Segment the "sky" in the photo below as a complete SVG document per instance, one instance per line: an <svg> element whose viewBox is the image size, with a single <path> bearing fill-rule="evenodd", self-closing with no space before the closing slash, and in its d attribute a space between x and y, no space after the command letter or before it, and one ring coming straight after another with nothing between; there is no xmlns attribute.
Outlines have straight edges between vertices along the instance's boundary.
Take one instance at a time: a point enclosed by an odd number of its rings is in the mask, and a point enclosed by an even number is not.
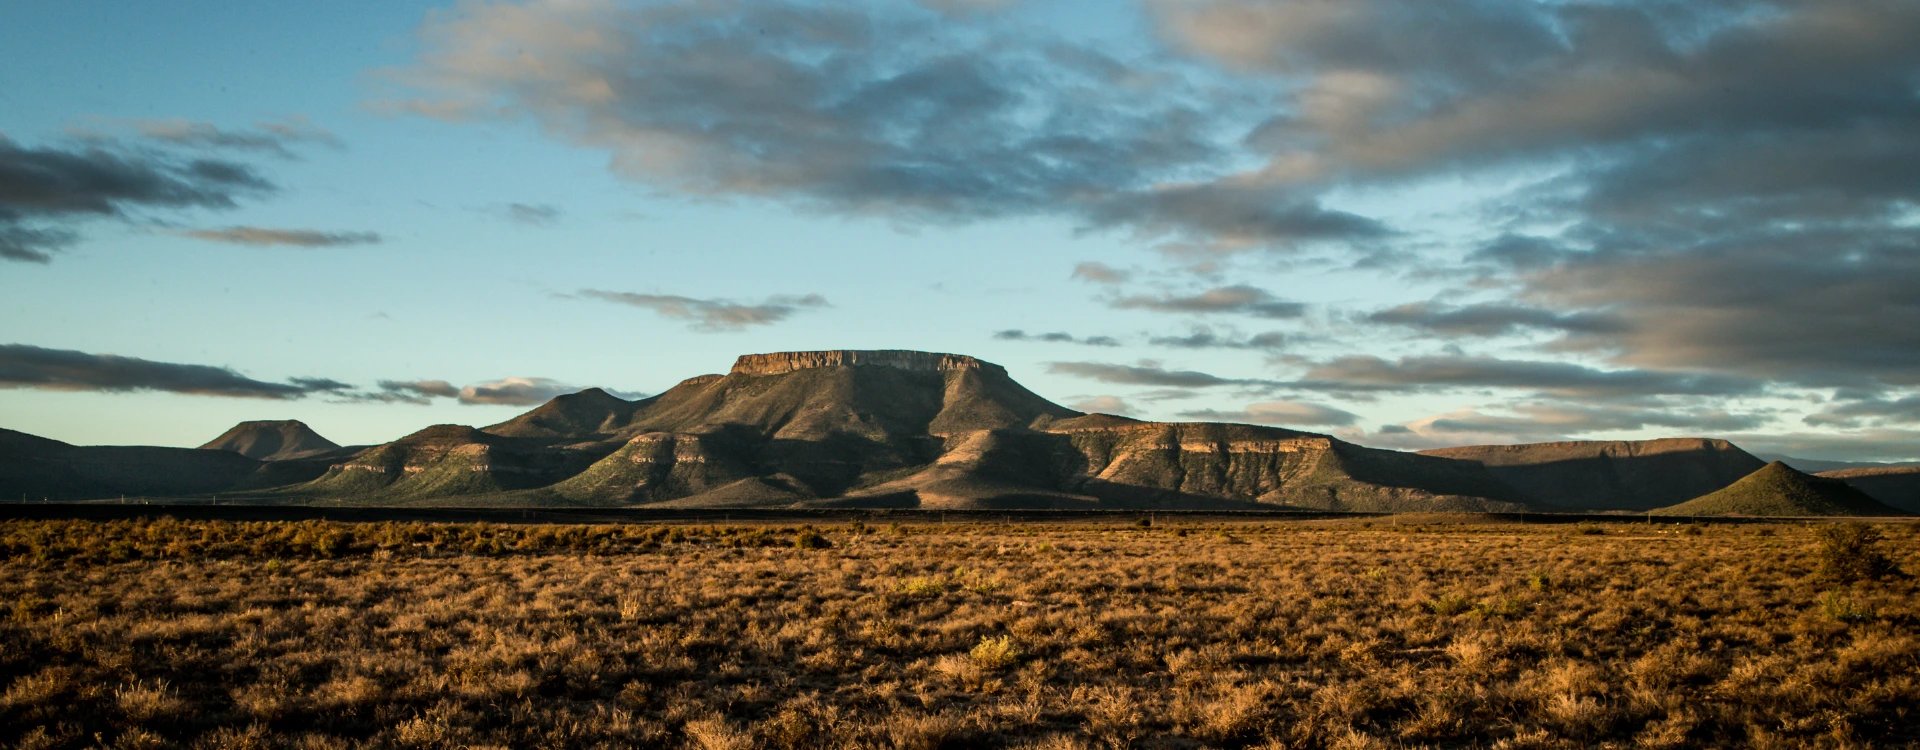
<svg viewBox="0 0 1920 750"><path fill-rule="evenodd" d="M585 386L639 398L757 351L899 348L974 354L1060 404L1141 418L1268 423L1390 448L1688 435L1723 436L1755 452L1866 461L1920 460L1920 2L1836 2L1233 0L934 0L859 3L744 0L256 3L21 0L0 4L0 426L79 444L200 445L242 419L300 419L340 444L382 443L434 423L488 425Z"/></svg>

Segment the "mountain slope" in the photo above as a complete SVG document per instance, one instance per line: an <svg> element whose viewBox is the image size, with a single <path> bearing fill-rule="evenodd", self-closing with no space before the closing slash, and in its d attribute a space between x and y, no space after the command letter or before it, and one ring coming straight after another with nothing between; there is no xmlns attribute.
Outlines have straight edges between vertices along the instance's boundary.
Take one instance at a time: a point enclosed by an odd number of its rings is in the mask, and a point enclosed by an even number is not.
<svg viewBox="0 0 1920 750"><path fill-rule="evenodd" d="M1647 510L1677 503L1728 486L1766 464L1725 440L1698 438L1669 438L1638 441L1577 441L1512 445L1470 446L1419 451L1423 455L1470 461L1485 466L1493 476L1514 487L1535 503L1567 509L1600 510Z"/></svg>
<svg viewBox="0 0 1920 750"><path fill-rule="evenodd" d="M636 404L614 396L599 388L590 388L579 392L558 396L531 411L504 422L484 428L483 432L506 437L539 438L582 438L614 434L626 426L636 409Z"/></svg>
<svg viewBox="0 0 1920 750"><path fill-rule="evenodd" d="M165 498L209 495L225 491L244 482L263 464L234 452L197 449L133 446L79 446L0 428L0 498L15 500L76 500L127 497Z"/></svg>
<svg viewBox="0 0 1920 750"><path fill-rule="evenodd" d="M248 421L239 423L215 439L200 447L205 450L224 450L240 454L256 460L269 461L307 457L337 450L341 446L323 437L298 420L279 420L275 421Z"/></svg>
<svg viewBox="0 0 1920 750"><path fill-rule="evenodd" d="M1725 488L1677 505L1652 511L1662 515L1828 516L1876 516L1901 515L1900 511L1884 505L1840 480L1809 475L1776 461Z"/></svg>
<svg viewBox="0 0 1920 750"><path fill-rule="evenodd" d="M504 437L460 425L437 425L414 433L393 442L368 448L333 466L316 480L288 489L293 494L339 502L375 504L494 494L546 486L579 472L604 453L591 447L554 446L543 441Z"/></svg>
<svg viewBox="0 0 1920 750"><path fill-rule="evenodd" d="M1878 501L1889 506L1911 513L1920 513L1920 466L1886 466L1867 468L1853 468L1834 471L1821 472L1816 476L1841 480Z"/></svg>

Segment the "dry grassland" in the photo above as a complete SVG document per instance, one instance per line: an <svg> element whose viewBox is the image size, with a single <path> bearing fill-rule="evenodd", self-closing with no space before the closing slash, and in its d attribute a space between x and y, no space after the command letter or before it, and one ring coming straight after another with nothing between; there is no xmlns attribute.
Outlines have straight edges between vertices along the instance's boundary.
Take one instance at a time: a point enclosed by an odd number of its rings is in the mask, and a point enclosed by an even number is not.
<svg viewBox="0 0 1920 750"><path fill-rule="evenodd" d="M1920 742L1920 588L1906 575L1851 575L1816 526L1480 525L1381 521L1361 523L914 525L903 527L526 526L195 522L0 522L0 745L15 747L699 747L1488 747L1901 746ZM1843 554L1884 553L1898 569L1920 572L1919 528L1889 525Z"/></svg>

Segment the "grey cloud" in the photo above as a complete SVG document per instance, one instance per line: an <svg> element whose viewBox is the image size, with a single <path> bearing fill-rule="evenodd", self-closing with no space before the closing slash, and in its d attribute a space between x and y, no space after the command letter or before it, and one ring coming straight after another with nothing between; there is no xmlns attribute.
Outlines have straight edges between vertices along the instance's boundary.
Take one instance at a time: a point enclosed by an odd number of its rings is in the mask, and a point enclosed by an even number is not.
<svg viewBox="0 0 1920 750"><path fill-rule="evenodd" d="M358 231L337 232L290 229L280 229L246 226L234 226L220 229L185 230L181 235L198 239L233 244L264 246L325 247L379 243L382 238L378 233Z"/></svg>
<svg viewBox="0 0 1920 750"><path fill-rule="evenodd" d="M178 145L266 152L283 157L293 157L293 146L310 143L338 147L341 141L331 133L300 119L263 122L251 129L226 129L208 122L180 119L134 120L131 125L142 137Z"/></svg>
<svg viewBox="0 0 1920 750"><path fill-rule="evenodd" d="M1920 460L1920 430L1888 428L1848 430L1838 433L1793 432L1785 433L1736 433L1723 436L1751 452L1794 456L1809 459L1854 461L1908 462Z"/></svg>
<svg viewBox="0 0 1920 750"><path fill-rule="evenodd" d="M1594 407L1561 403L1535 403L1512 406L1513 415L1490 414L1472 410L1438 417L1424 423L1425 429L1433 432L1505 434L1520 437L1539 435L1575 435L1599 432L1635 431L1650 428L1671 428L1697 433L1716 433L1757 428L1769 422L1769 415L1732 413L1721 410L1674 408Z"/></svg>
<svg viewBox="0 0 1920 750"><path fill-rule="evenodd" d="M665 317L692 321L694 330L712 332L740 330L750 326L767 325L781 321L798 311L830 306L825 298L817 294L795 295L776 295L758 303L744 303L721 299L701 299L677 295L647 294L587 289L579 291L576 296L623 304L650 310Z"/></svg>
<svg viewBox="0 0 1920 750"><path fill-rule="evenodd" d="M1534 301L1575 308L1608 304L1627 325L1618 333L1576 333L1563 347L1600 353L1623 365L1662 368L1706 368L1815 386L1920 385L1920 306L1913 303L1920 283L1920 230L1906 229L1863 234L1847 230L1762 232L1701 246L1644 250L1599 250L1575 255L1524 277L1525 293Z"/></svg>
<svg viewBox="0 0 1920 750"><path fill-rule="evenodd" d="M1281 299L1262 289L1245 285L1233 285L1211 289L1194 295L1134 295L1118 297L1109 302L1110 306L1123 309L1142 309L1160 312L1194 314L1242 314L1265 318L1296 318L1304 315L1306 308L1304 304Z"/></svg>
<svg viewBox="0 0 1920 750"><path fill-rule="evenodd" d="M534 377L511 377L495 381L465 386L459 391L457 398L460 403L471 405L498 405L531 406L541 404L557 396L581 391L581 387L546 378Z"/></svg>
<svg viewBox="0 0 1920 750"><path fill-rule="evenodd" d="M1378 220L1322 206L1316 199L1277 188L1222 182L1157 187L1149 191L1117 194L1093 204L1089 213L1096 224L1128 226L1141 236L1170 238L1165 248L1177 254L1216 254L1277 247L1290 248L1323 242L1360 243L1393 236L1394 231Z"/></svg>
<svg viewBox="0 0 1920 750"><path fill-rule="evenodd" d="M1846 401L1805 417L1805 423L1812 426L1855 428L1863 426L1892 425L1920 425L1920 395L1908 395L1898 398L1869 397Z"/></svg>
<svg viewBox="0 0 1920 750"><path fill-rule="evenodd" d="M937 222L1036 214L1060 215L1099 229L1129 229L1148 235L1231 235L1234 241L1314 241L1379 235L1383 230L1369 219L1321 207L1314 197L1175 182L1227 168L1231 156L1222 138L1258 99L1165 57L1124 60L1093 46L914 11L907 3L850 6L761 0L728 3L723 14L695 1L636 7L554 2L515 6L470 5L430 17L422 33L426 49L411 66L391 73L398 87L380 108L452 120L527 119L558 139L608 152L617 175L695 196L754 196L837 213Z"/></svg>
<svg viewBox="0 0 1920 750"><path fill-rule="evenodd" d="M499 207L498 212L502 217L515 222L535 226L548 226L557 222L562 212L557 206L546 204L533 204L514 202Z"/></svg>
<svg viewBox="0 0 1920 750"><path fill-rule="evenodd" d="M1072 278L1093 283L1110 285L1123 283L1129 280L1133 274L1129 271L1116 268L1103 263L1090 261L1078 263L1072 274Z"/></svg>
<svg viewBox="0 0 1920 750"><path fill-rule="evenodd" d="M1277 351L1285 347L1291 339L1282 332L1268 332L1247 336L1217 333L1209 328L1198 328L1185 335L1172 335L1151 337L1148 342L1153 345L1187 349L1245 349L1269 351Z"/></svg>
<svg viewBox="0 0 1920 750"><path fill-rule="evenodd" d="M1461 306L1450 306L1428 302L1407 304L1371 313L1367 318L1370 322L1408 327L1454 335L1494 336L1512 333L1520 329L1536 329L1593 334L1621 332L1624 323L1612 315L1601 313L1560 313L1539 308L1510 304L1477 304Z"/></svg>
<svg viewBox="0 0 1920 750"><path fill-rule="evenodd" d="M247 377L227 367L176 363L17 344L0 345L0 387L72 391L124 392L153 391L198 395L277 399L292 399L319 393L331 393L350 387L345 384L325 378L298 378L288 382L269 382Z"/></svg>
<svg viewBox="0 0 1920 750"><path fill-rule="evenodd" d="M353 400L409 403L422 405L430 403L432 398L453 398L459 395L459 389L446 380L419 380L407 381L381 380L377 382L377 391L360 395Z"/></svg>
<svg viewBox="0 0 1920 750"><path fill-rule="evenodd" d="M1354 424L1360 418L1356 414L1328 406L1302 402L1275 401L1250 404L1240 411L1224 411L1207 409L1182 412L1180 416L1192 419L1274 425L1345 426Z"/></svg>
<svg viewBox="0 0 1920 750"><path fill-rule="evenodd" d="M1460 355L1406 357L1393 362L1376 356L1354 355L1315 364L1292 386L1325 391L1391 391L1410 392L1466 388L1497 388L1528 389L1564 396L1615 397L1654 395L1691 395L1720 396L1758 393L1766 386L1764 381L1737 376L1645 370L1603 370L1566 362L1514 360Z"/></svg>
<svg viewBox="0 0 1920 750"><path fill-rule="evenodd" d="M1115 347L1121 345L1118 340L1109 336L1096 336L1078 337L1066 332L1057 332L1031 333L1018 329L1008 329L995 332L992 337L998 340L1051 343L1065 343L1104 347Z"/></svg>
<svg viewBox="0 0 1920 750"><path fill-rule="evenodd" d="M45 263L61 249L78 241L75 225L88 219L127 219L137 209L234 208L239 197L271 192L275 187L247 165L212 159L189 159L162 153L125 151L98 145L75 149L25 147L0 136L0 259Z"/></svg>
<svg viewBox="0 0 1920 750"><path fill-rule="evenodd" d="M1194 388L1235 385L1242 386L1267 386L1269 381L1225 378L1199 371L1169 370L1153 362L1145 362L1138 365L1127 365L1091 362L1049 362L1048 372L1084 378L1113 384Z"/></svg>

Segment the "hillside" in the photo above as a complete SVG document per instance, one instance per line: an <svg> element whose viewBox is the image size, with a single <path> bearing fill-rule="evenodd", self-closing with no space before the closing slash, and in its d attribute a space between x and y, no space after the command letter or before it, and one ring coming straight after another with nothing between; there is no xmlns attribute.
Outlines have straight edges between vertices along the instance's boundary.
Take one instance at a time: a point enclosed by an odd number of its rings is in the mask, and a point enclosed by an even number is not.
<svg viewBox="0 0 1920 750"><path fill-rule="evenodd" d="M1824 516L1878 516L1901 515L1900 511L1879 502L1840 480L1805 474L1781 462L1776 461L1725 488L1676 505L1651 512L1662 515Z"/></svg>
<svg viewBox="0 0 1920 750"><path fill-rule="evenodd" d="M198 449L136 446L76 446L11 430L0 429L0 499L19 501L68 500L127 497L161 498L212 495L241 485L260 469L261 463L234 452Z"/></svg>
<svg viewBox="0 0 1920 750"><path fill-rule="evenodd" d="M1920 513L1920 466L1908 466L1853 468L1820 473L1816 476L1840 480L1884 504L1911 513Z"/></svg>
<svg viewBox="0 0 1920 750"><path fill-rule="evenodd" d="M1700 438L1671 438L1639 441L1576 441L1511 445L1470 446L1419 451L1423 455L1475 462L1535 503L1546 507L1589 510L1646 510L1674 504L1726 487L1767 464L1724 440Z"/></svg>
<svg viewBox="0 0 1920 750"><path fill-rule="evenodd" d="M307 457L338 450L341 446L319 435L302 422L295 420L249 421L239 423L218 437L200 447L204 450L226 450L260 461L273 461Z"/></svg>

